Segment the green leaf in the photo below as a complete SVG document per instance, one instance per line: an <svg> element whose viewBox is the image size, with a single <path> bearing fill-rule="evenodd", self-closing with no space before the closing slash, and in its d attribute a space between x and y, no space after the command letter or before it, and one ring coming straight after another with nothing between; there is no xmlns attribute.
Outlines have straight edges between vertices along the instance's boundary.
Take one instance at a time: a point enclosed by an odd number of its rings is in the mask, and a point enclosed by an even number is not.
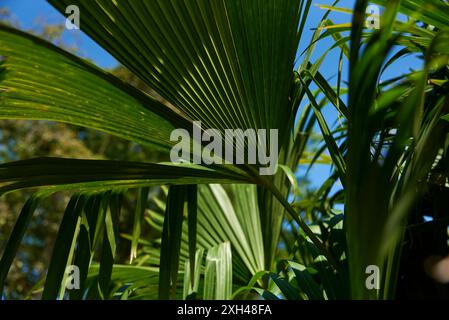
<svg viewBox="0 0 449 320"><path fill-rule="evenodd" d="M83 298L86 288L86 280L88 275L89 267L92 261L97 243L94 243L97 233L97 226L101 224L102 199L104 195L100 194L94 194L94 195L87 197L81 216L81 221L78 239L77 248L75 255L74 265L78 266L80 270L80 290L73 290L69 292L69 298L72 300L80 300Z"/></svg>
<svg viewBox="0 0 449 320"><path fill-rule="evenodd" d="M204 249L201 248L196 251L194 259L194 269L191 265L190 258L185 260L184 269L184 276L183 295L184 300L193 294L198 294L198 291L202 266L202 262L204 253Z"/></svg>
<svg viewBox="0 0 449 320"><path fill-rule="evenodd" d="M317 72L313 79L320 89L334 106L335 106L338 112L346 118L348 117L348 114L347 107L340 97L339 92L336 93L326 80L321 74L320 72Z"/></svg>
<svg viewBox="0 0 449 320"><path fill-rule="evenodd" d="M172 186L169 190L165 215L161 246L160 267L159 298L166 300L170 298L170 292L172 292L172 298L175 297L179 264L179 260L184 210L187 194L187 190L186 186Z"/></svg>
<svg viewBox="0 0 449 320"><path fill-rule="evenodd" d="M257 205L257 190L255 186L249 185L232 185L228 186L215 185L198 185L198 201L197 230L196 235L198 247L206 250L228 240L234 249L233 267L235 276L243 281L249 276L263 270L264 264L264 250L259 212ZM189 259L189 230L188 225L184 224L182 237L181 254L182 259ZM160 213L150 210L150 215L146 221L157 230L162 230L163 217ZM153 253L156 257L160 256L157 248ZM165 206L161 204L160 210L165 210Z"/></svg>
<svg viewBox="0 0 449 320"><path fill-rule="evenodd" d="M198 195L198 185L192 185L187 187L187 204L188 208L187 212L188 224L188 231L189 253L189 258L190 274L195 276L196 265L197 257L196 259L197 252L196 248L197 244L197 227ZM191 287L195 289L195 281L196 277L192 275L191 280Z"/></svg>
<svg viewBox="0 0 449 320"><path fill-rule="evenodd" d="M84 160L53 158L39 158L35 159L0 164L0 182L9 183L0 187L0 194L26 188L45 186L54 190L67 189L105 191L115 188L128 188L166 184L189 184L223 182L221 183L242 181L245 177L229 172L223 167L206 168L198 165L184 164L156 164L120 161L96 160Z"/></svg>
<svg viewBox="0 0 449 320"><path fill-rule="evenodd" d="M115 284L114 288L108 297L112 299L132 300L136 299L151 300L157 299L158 293L159 270L156 268L131 265L123 265L115 264L112 269L111 278L111 283ZM98 264L94 264L89 268L88 281L89 285L89 290L94 289L91 287L95 284L100 272L100 267Z"/></svg>
<svg viewBox="0 0 449 320"><path fill-rule="evenodd" d="M137 206L136 207L134 216L134 220L132 236L131 248L130 261L131 264L134 258L135 259L137 255L137 251L138 241L140 237L141 233L141 225L145 211L148 206L147 203L148 202L149 188L145 187L138 190Z"/></svg>
<svg viewBox="0 0 449 320"><path fill-rule="evenodd" d="M339 173L341 181L343 185L345 184L346 164L338 146L335 141L324 117L321 112L320 108L315 99L313 95L303 82L304 87L307 95L312 106L319 125L331 157Z"/></svg>
<svg viewBox="0 0 449 320"><path fill-rule="evenodd" d="M293 195L297 195L299 192L299 187L298 182L295 175L292 170L288 167L284 165L278 165L284 172L289 181L291 185L291 193L292 191Z"/></svg>
<svg viewBox="0 0 449 320"><path fill-rule="evenodd" d="M447 29L448 27L447 21L449 21L449 4L443 1L437 0L415 0L413 1L401 1L399 11L400 12L413 19L416 19L439 28L442 29ZM372 2L380 5L387 6L389 1L383 0L373 0Z"/></svg>
<svg viewBox="0 0 449 320"><path fill-rule="evenodd" d="M273 128L280 129L280 137L289 132L285 124L290 117L289 93L299 36L298 31L300 23L300 0L283 0L268 2L264 0L246 1L211 1L207 0L189 1L174 1L158 0L138 2L131 1L87 0L49 0L63 14L67 5L77 5L84 14L82 29L123 64L173 105L192 119L201 120L205 127L223 130L227 128Z"/></svg>
<svg viewBox="0 0 449 320"><path fill-rule="evenodd" d="M116 244L118 236L119 218L120 210L118 202L119 194L112 194L107 196L108 204L107 202L108 208L105 208L104 223L104 230L103 243L100 261L100 267L98 283L98 290L101 298L106 300L110 288L112 271L116 253Z"/></svg>
<svg viewBox="0 0 449 320"><path fill-rule="evenodd" d="M296 280L300 289L305 293L310 300L324 300L323 291L309 273L305 266L300 265L291 263L292 268L294 272Z"/></svg>
<svg viewBox="0 0 449 320"><path fill-rule="evenodd" d="M47 274L43 293L42 294L42 299L47 300L54 300L58 297L59 290L63 280L66 269L71 248L77 225L78 218L85 200L82 196L76 195L71 198L71 199L67 207L59 229Z"/></svg>
<svg viewBox="0 0 449 320"><path fill-rule="evenodd" d="M217 246L209 249L206 258L206 263L203 298L206 300L226 300L231 298L232 294L232 256L231 247L229 242L225 242Z"/></svg>
<svg viewBox="0 0 449 320"><path fill-rule="evenodd" d="M287 300L302 300L301 296L299 295L299 291L290 284L287 280L287 279L282 278L278 275L274 273L270 273L270 278L273 280Z"/></svg>
<svg viewBox="0 0 449 320"><path fill-rule="evenodd" d="M233 293L231 300L240 299L246 300L246 296L253 290L260 290L262 289L256 287L256 284L261 281L263 277L267 275L268 271L260 271L254 275L249 282L248 285L241 287ZM243 299L242 297L243 294Z"/></svg>
<svg viewBox="0 0 449 320"><path fill-rule="evenodd" d="M208 187L201 187L199 190L199 207L200 211L198 232L201 234L207 234L211 235L215 234L215 238L218 243L229 241L250 272L254 274L263 269L264 257L261 227L259 213L256 206L257 200L256 189L254 186L238 185L231 185L231 190L227 192L222 186L213 184Z"/></svg>

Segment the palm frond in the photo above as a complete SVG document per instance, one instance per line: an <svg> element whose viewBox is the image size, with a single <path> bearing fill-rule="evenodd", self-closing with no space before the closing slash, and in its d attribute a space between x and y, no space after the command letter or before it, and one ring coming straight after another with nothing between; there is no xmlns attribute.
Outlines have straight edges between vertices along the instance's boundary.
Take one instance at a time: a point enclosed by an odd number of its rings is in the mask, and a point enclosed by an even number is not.
<svg viewBox="0 0 449 320"><path fill-rule="evenodd" d="M170 135L173 130L180 127L190 127L187 121L153 98L83 60L39 38L0 24L0 112L0 119L25 119L59 121L97 129L142 144L150 145L163 152L168 152L175 143L170 141Z"/></svg>

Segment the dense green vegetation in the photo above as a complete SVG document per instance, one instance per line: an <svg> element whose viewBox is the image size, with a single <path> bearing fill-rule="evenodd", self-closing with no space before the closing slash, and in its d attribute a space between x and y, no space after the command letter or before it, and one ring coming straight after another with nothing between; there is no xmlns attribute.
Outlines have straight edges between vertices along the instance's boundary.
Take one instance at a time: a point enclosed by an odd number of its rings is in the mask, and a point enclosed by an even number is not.
<svg viewBox="0 0 449 320"><path fill-rule="evenodd" d="M0 235L5 243L0 264L0 286L5 298L24 297L51 299L255 299L389 299L411 296L417 281L397 283L411 274L407 264L429 231L442 238L423 249L424 255L447 254L447 194L449 95L449 5L446 1L371 1L384 7L378 31L365 27L367 1L356 1L355 8L328 7L314 31L304 28L312 0L221 0L171 1L48 0L61 14L69 4L77 4L84 16L80 28L124 65L115 71L105 71L46 40L0 23L0 111L2 144L14 151L3 154L0 169L0 187L11 229ZM192 132L192 121L201 121L203 129L278 129L280 154L276 176L259 175L259 165L169 163L172 130L182 128ZM15 257L26 252L21 245L34 227L33 239L52 237L53 248L47 264L39 266L41 278L32 289L17 290L15 277L24 270L13 264ZM295 174L300 166L312 167L320 163L329 164L332 173L320 188L311 188ZM331 49L340 55L340 65L349 64L349 78L344 80L341 66L335 87L319 72ZM400 64L407 54L422 58L422 68L385 80L384 73L392 64ZM66 266L80 267L80 290L66 290ZM352 23L337 25L328 17L333 10L352 13ZM376 265L380 271L375 290L367 286L367 267ZM312 60L314 50L323 45L325 39L332 39L333 45L318 58ZM307 32L313 33L305 51L297 58L298 47ZM326 118L325 108L332 108L338 115L337 124ZM51 228L34 220L44 215L53 216ZM12 210L21 210L16 220L11 221ZM63 140L61 151L50 142ZM435 218L430 224L423 221L423 215Z"/></svg>

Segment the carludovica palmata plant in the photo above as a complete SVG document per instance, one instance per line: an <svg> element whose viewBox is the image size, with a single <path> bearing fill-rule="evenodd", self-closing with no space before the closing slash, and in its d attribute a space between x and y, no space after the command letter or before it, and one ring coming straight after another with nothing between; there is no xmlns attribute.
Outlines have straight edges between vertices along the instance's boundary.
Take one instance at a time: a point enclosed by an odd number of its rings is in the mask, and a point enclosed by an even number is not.
<svg viewBox="0 0 449 320"><path fill-rule="evenodd" d="M191 131L193 121L201 121L203 128L228 129L279 129L278 172L273 176L261 176L256 165L203 165L47 158L26 160L0 165L0 194L31 188L37 192L25 203L3 253L0 265L0 289L4 286L8 271L39 201L60 190L72 190L73 194L61 223L42 293L44 300L67 297L63 284L66 265L80 266L82 290L68 294L70 299L109 298L118 293L123 298L184 298L196 291L204 298L229 298L232 292L247 293L253 289L266 298L276 298L278 293L290 299L373 298L392 298L394 293L400 244L406 217L443 143L445 124L439 119L447 113L447 90L431 96L429 78L435 69L447 67L447 9L447 4L439 1L374 1L386 6L379 31L365 31L364 24L367 1L357 1L351 25L334 25L325 14L301 59L298 69L294 70L296 56L312 1L293 0L167 1L49 0L63 14L67 5L77 5L82 13L81 29L162 97L165 103L125 83L88 62L24 32L0 25L0 118L59 121L92 128L149 146L168 156L174 144L170 139L170 133L179 128ZM315 124L319 125L325 146L311 158L312 163L320 160L325 148L336 171L318 192L320 203L327 204L329 191L336 181L341 181L345 213L318 225L307 225L294 204L287 201L290 192L299 192L294 172L307 155L305 151ZM152 213L150 223L161 231L160 243L147 243L151 256L150 266L114 265L122 195L131 189L139 189L131 241L131 259L143 262L144 250L138 251L142 225L147 213L149 187L169 185L161 210L164 214ZM347 59L350 69L347 88L342 87L341 67L336 89L318 71L329 50L315 61L310 60L314 49L327 36L334 38L333 47L341 51L340 60ZM385 67L409 52L424 53L425 70L411 73L386 85L378 82ZM279 242L286 222L293 227L293 254L285 261L278 261ZM365 268L370 265L378 266L381 272L379 290L367 290ZM327 103L335 108L342 120L339 127L332 130L321 110ZM430 31L415 24L395 21L398 11L437 27ZM395 45L405 49L391 58L389 54ZM115 283L132 283L124 291ZM347 104L341 97L348 92ZM294 277L297 284L288 283ZM217 277L220 270L226 275ZM249 283L239 290L238 285Z"/></svg>
<svg viewBox="0 0 449 320"><path fill-rule="evenodd" d="M186 2L158 1L146 2L79 1L75 3L83 14L81 28L122 63L168 101L168 106L92 65L42 40L5 26L1 26L2 81L1 118L60 121L93 128L147 145L168 154L174 143L169 139L170 133L179 128L191 130L193 120L199 120L205 128L278 129L281 143L281 163L290 163L294 171L307 140L301 133L303 128L293 130L301 96L293 70L296 53L311 1L278 1L268 4L257 1L246 2L234 1L202 1ZM260 177L253 166L131 163L127 162L57 159L28 160L4 165L2 169L3 193L26 188L41 188L24 207L3 255L1 278L3 284L9 267L39 199L59 190L71 190L75 192L62 221L43 291L43 298L52 299L59 294L65 266L73 261L82 266L81 277L85 279L97 245L102 241L108 249L100 259L106 275L111 273L117 230L113 230L119 209L118 195L131 188L142 188L143 195L147 187L165 184L171 185L170 192L174 204L167 207L161 253L161 287L168 288L174 283L178 269L179 234L184 208L182 204L187 199L189 226L195 226L195 185L213 183L246 183L260 185L257 206L262 206L261 214L263 250L261 268L269 270L273 267L284 207L303 228L315 244L327 252L320 240L313 234L286 200L289 188L285 177L279 174L273 178ZM132 250L135 257L143 209L141 204L136 211ZM190 264L194 266L195 236L191 234ZM68 3L54 0L53 5L63 11ZM109 280L107 275L100 286L105 289ZM161 288L160 297L167 297L167 290ZM305 119L301 125L305 126L315 119Z"/></svg>

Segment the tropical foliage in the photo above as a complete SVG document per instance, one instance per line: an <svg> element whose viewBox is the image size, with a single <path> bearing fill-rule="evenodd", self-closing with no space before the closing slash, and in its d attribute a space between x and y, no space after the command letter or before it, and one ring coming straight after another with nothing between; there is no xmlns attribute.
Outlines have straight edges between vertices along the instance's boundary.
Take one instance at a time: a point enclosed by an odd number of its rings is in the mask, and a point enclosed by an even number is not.
<svg viewBox="0 0 449 320"><path fill-rule="evenodd" d="M0 23L0 119L43 120L91 128L140 145L159 156L152 159L103 159L35 158L0 164L0 195L7 196L24 190L31 195L24 204L3 251L0 266L0 291L4 288L10 268L33 216L45 199L63 191L71 194L60 224L46 275L32 292L41 292L42 299L254 299L390 299L395 297L402 253L414 211L433 185L445 188L447 172L447 140L449 113L449 4L445 1L371 1L384 7L378 31L365 27L367 1L356 1L355 8L324 7L324 17L311 32L305 28L312 0L194 0L111 1L107 0L49 0L63 15L67 6L76 4L83 14L81 28L138 78L140 85L116 76L43 39ZM172 131L179 128L192 132L192 121L201 121L203 129L278 129L280 152L276 176L260 176L258 165L170 163L168 154L175 143L169 139ZM297 178L298 166L314 166L319 163L331 164L332 173L318 190L306 190ZM423 68L385 79L385 73L391 65L400 64L407 54L422 58ZM341 54L337 85L333 85L320 71L331 50ZM66 290L66 268L69 264L80 267L80 290ZM120 230L120 217L130 199L135 199L131 230ZM378 266L380 273L377 290L366 285L368 266ZM332 11L351 13L352 24L336 24L328 17ZM117 258L118 247L126 238L130 244L129 264ZM329 38L333 43L316 59L313 52ZM307 31L313 34L303 53L296 55ZM334 125L323 110L330 106L339 118ZM349 79L344 79L343 64L349 64ZM317 127L322 144L314 148Z"/></svg>

